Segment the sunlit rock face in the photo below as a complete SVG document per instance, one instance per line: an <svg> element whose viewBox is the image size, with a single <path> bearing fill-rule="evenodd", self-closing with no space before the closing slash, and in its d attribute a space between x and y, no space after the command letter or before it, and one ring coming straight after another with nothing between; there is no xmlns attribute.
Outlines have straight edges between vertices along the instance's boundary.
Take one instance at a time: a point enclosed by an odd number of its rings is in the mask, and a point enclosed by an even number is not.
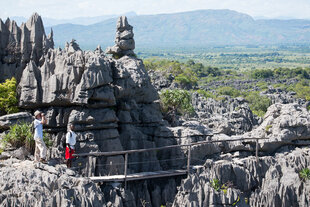
<svg viewBox="0 0 310 207"><path fill-rule="evenodd" d="M14 20L7 19L4 23L0 18L0 82L2 82L6 79L14 76L19 80L21 76L23 70L30 60L34 61L37 66L41 66L44 61L44 55L49 49L53 49L54 45L53 38L53 31L47 36L46 36L42 20L40 16L35 12L26 23L21 24L19 27Z"/></svg>

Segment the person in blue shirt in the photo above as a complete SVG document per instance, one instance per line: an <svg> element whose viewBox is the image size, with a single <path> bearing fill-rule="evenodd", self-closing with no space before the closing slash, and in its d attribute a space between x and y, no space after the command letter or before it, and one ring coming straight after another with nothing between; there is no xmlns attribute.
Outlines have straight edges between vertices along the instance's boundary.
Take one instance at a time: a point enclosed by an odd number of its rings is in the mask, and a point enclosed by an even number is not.
<svg viewBox="0 0 310 207"><path fill-rule="evenodd" d="M46 150L47 152L46 146L43 140L43 124L46 124L46 119L44 115L44 114L39 111L35 111L34 115L35 117L34 124L34 132L35 148L35 152L34 161L37 162L41 162L45 163L46 161Z"/></svg>

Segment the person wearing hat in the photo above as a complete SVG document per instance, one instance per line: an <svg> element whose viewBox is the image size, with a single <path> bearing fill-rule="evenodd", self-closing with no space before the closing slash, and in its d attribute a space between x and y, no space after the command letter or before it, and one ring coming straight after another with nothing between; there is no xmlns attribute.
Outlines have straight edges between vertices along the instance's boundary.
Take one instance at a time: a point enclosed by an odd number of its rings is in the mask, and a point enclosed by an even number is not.
<svg viewBox="0 0 310 207"><path fill-rule="evenodd" d="M43 140L43 124L46 124L46 119L44 115L44 114L39 111L35 111L34 116L35 116L34 125L33 123L34 128L34 132L35 148L35 154L34 158L35 162L46 162L45 157L46 159L46 150L47 152L46 146Z"/></svg>

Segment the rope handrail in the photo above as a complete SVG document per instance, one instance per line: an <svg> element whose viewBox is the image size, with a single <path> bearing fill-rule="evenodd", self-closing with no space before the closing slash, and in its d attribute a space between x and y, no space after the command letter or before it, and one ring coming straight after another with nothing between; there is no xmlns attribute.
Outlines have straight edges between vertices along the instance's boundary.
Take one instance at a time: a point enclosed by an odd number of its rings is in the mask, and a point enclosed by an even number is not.
<svg viewBox="0 0 310 207"><path fill-rule="evenodd" d="M267 138L240 138L238 139L232 139L214 140L210 140L192 143L180 145L172 145L161 147L150 148L144 149L139 149L123 151L119 151L103 152L98 152L82 153L74 154L74 156L114 156L127 154L144 152L161 150L166 149L181 147L186 147L198 145L214 143L223 142L243 141L248 140L254 140L259 141L257 140L269 139Z"/></svg>

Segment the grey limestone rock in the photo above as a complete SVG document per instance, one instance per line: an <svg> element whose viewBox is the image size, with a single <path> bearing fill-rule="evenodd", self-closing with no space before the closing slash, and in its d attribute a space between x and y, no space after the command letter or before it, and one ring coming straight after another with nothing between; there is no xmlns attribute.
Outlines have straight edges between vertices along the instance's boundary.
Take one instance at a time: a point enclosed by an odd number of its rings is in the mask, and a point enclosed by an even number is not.
<svg viewBox="0 0 310 207"><path fill-rule="evenodd" d="M132 26L128 24L127 17L125 16L120 16L117 23L117 28L115 40L115 45L112 47L108 47L106 51L106 53L110 54L123 56L124 55L134 55L135 43L134 39L133 28Z"/></svg>
<svg viewBox="0 0 310 207"><path fill-rule="evenodd" d="M260 123L260 119L254 115L250 109L245 99L241 98L237 98L223 97L223 100L218 101L211 98L206 99L197 93L192 94L192 101L194 108L199 120L210 128L219 133L223 133L229 135L243 134L243 133L251 131L252 129Z"/></svg>
<svg viewBox="0 0 310 207"><path fill-rule="evenodd" d="M12 158L1 163L2 166L0 170L0 186L1 192L0 200L1 206L82 206L106 206L106 202L104 196L99 187L86 178L76 177L74 172L61 165L51 166L39 163L35 164L31 161L19 161Z"/></svg>
<svg viewBox="0 0 310 207"><path fill-rule="evenodd" d="M36 13L34 13L27 22L18 27L14 20L7 19L4 24L0 19L0 82L3 82L6 78L16 77L19 82L22 72L26 65L30 60L34 61L37 66L43 64L44 60L44 55L47 50L54 48L53 35L52 30L50 35L46 37L42 20L40 16Z"/></svg>
<svg viewBox="0 0 310 207"><path fill-rule="evenodd" d="M232 206L233 204L236 206L306 206L310 203L308 195L310 186L299 178L298 173L302 168L309 167L309 149L305 148L298 148L291 151L287 151L279 153L274 156L267 156L261 157L259 165L256 165L255 157L237 158L233 158L230 160L207 160L203 168L199 170L186 179L183 180L174 201L173 206ZM226 184L227 190L215 190L211 183L213 179L219 180L219 185Z"/></svg>
<svg viewBox="0 0 310 207"><path fill-rule="evenodd" d="M28 112L20 112L18 113L17 113L6 115L0 117L0 129L5 130L9 128L11 126L17 123L31 123L33 120L33 116Z"/></svg>
<svg viewBox="0 0 310 207"><path fill-rule="evenodd" d="M258 127L252 131L243 135L243 136L254 137L264 137L269 139L264 140L260 140L260 144L261 150L267 151L271 152L271 151L275 150L281 146L289 144L294 145L306 145L310 143L310 135L309 137L310 129L310 115L308 110L303 106L296 103L290 104L275 104L269 107L264 117L263 123Z"/></svg>

